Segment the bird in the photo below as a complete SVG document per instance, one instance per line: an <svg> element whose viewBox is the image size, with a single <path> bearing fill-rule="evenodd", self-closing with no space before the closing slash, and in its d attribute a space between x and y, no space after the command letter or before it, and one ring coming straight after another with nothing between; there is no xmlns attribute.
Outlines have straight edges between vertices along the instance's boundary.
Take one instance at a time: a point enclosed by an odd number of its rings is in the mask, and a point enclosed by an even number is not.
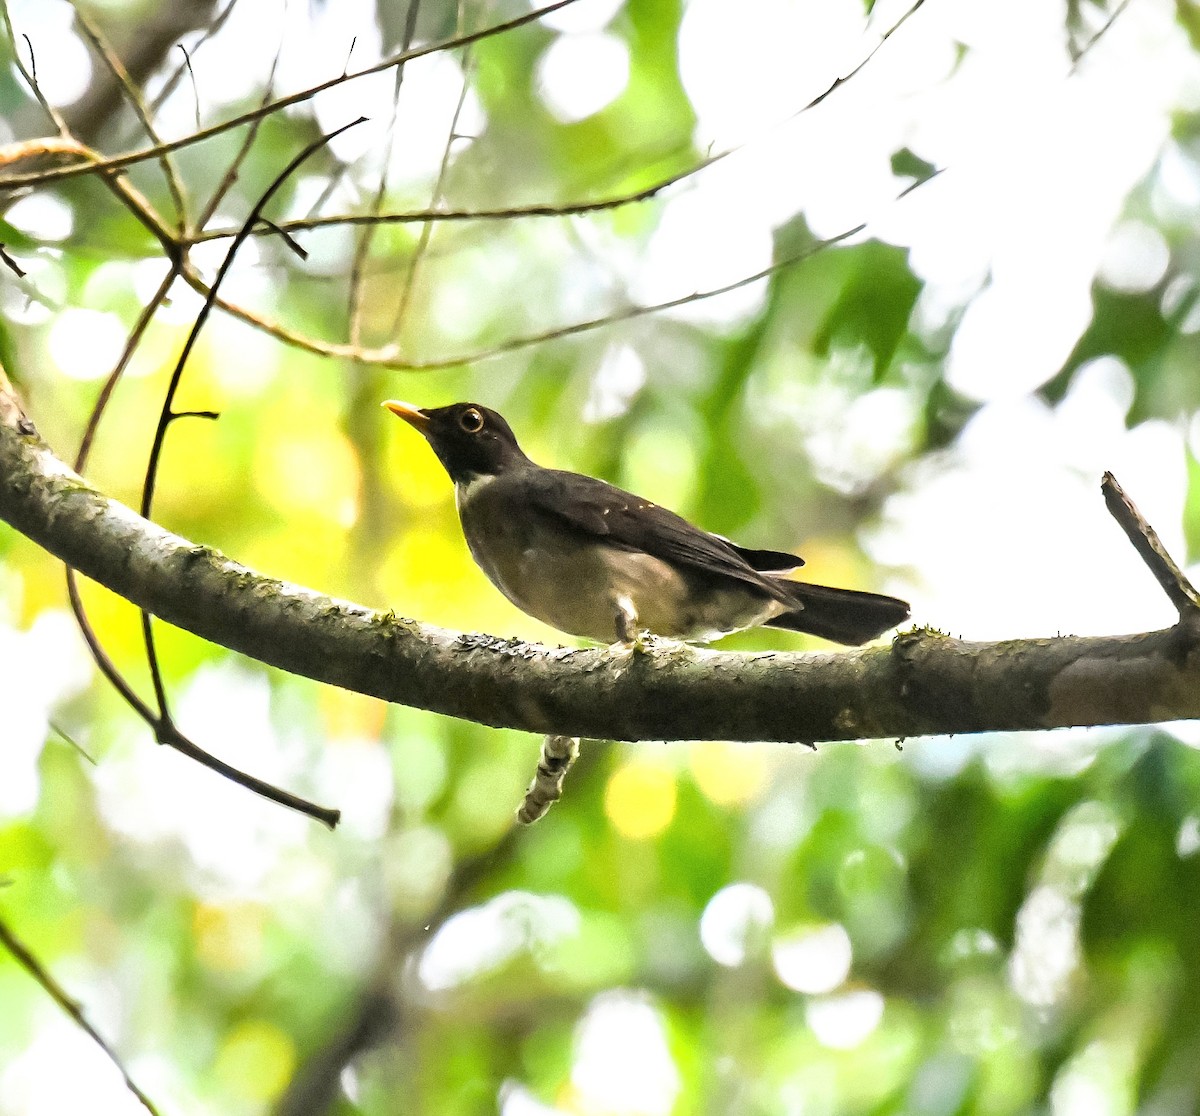
<svg viewBox="0 0 1200 1116"><path fill-rule="evenodd" d="M804 565L802 558L785 552L744 547L703 529L667 509L592 476L540 466L524 454L508 422L496 411L472 401L425 409L392 399L381 405L423 434L454 484L457 509L469 552L498 590L522 611L563 632L604 644L636 644L642 635L702 643L739 630L761 626L806 632L846 646L867 643L909 617L909 604L895 597L798 581L782 576Z"/></svg>

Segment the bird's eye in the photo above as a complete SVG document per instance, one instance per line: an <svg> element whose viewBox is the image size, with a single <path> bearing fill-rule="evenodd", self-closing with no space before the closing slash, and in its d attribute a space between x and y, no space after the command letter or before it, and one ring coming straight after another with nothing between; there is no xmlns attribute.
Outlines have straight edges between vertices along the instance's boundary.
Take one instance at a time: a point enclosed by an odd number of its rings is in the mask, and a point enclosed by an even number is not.
<svg viewBox="0 0 1200 1116"><path fill-rule="evenodd" d="M470 434L475 434L481 431L484 426L484 417L478 409L472 408L468 408L462 412L459 418L459 424L464 431Z"/></svg>

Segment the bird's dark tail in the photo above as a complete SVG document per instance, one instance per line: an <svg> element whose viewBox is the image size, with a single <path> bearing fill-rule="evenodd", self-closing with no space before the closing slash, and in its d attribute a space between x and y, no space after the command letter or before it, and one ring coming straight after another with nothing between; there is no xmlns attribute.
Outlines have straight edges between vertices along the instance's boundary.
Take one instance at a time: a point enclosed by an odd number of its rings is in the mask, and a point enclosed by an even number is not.
<svg viewBox="0 0 1200 1116"><path fill-rule="evenodd" d="M767 626L813 634L840 644L855 645L865 643L903 622L910 614L909 605L904 601L885 595L830 587L797 581L788 583L789 594L799 606L768 621Z"/></svg>

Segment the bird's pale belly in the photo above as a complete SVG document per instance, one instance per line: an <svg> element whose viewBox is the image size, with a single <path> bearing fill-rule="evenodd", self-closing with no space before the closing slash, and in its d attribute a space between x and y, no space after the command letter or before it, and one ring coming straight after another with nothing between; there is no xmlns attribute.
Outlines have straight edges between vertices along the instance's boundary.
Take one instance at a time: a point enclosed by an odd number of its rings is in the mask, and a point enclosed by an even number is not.
<svg viewBox="0 0 1200 1116"><path fill-rule="evenodd" d="M487 514L489 500L471 501L462 519L471 554L496 587L517 607L559 630L608 644L621 637L621 613L632 611L636 629L675 639L707 639L761 623L784 610L782 605L731 581L722 587L699 586L665 562L649 554L589 541L575 541L521 524L514 517Z"/></svg>

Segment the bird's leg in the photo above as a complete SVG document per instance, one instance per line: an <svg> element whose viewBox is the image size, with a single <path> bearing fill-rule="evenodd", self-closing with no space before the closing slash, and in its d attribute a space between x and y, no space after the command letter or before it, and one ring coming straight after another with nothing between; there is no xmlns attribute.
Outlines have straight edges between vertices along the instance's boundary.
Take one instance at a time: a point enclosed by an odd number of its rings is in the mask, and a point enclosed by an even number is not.
<svg viewBox="0 0 1200 1116"><path fill-rule="evenodd" d="M635 655L647 653L658 641L657 637L647 629L638 629L638 613L630 597L622 595L616 598L614 619L616 635L620 644L631 653Z"/></svg>
<svg viewBox="0 0 1200 1116"><path fill-rule="evenodd" d="M616 609L614 618L616 635L620 642L626 644L632 644L636 642L638 634L637 629L637 611L630 597L626 595L619 595L614 602Z"/></svg>

